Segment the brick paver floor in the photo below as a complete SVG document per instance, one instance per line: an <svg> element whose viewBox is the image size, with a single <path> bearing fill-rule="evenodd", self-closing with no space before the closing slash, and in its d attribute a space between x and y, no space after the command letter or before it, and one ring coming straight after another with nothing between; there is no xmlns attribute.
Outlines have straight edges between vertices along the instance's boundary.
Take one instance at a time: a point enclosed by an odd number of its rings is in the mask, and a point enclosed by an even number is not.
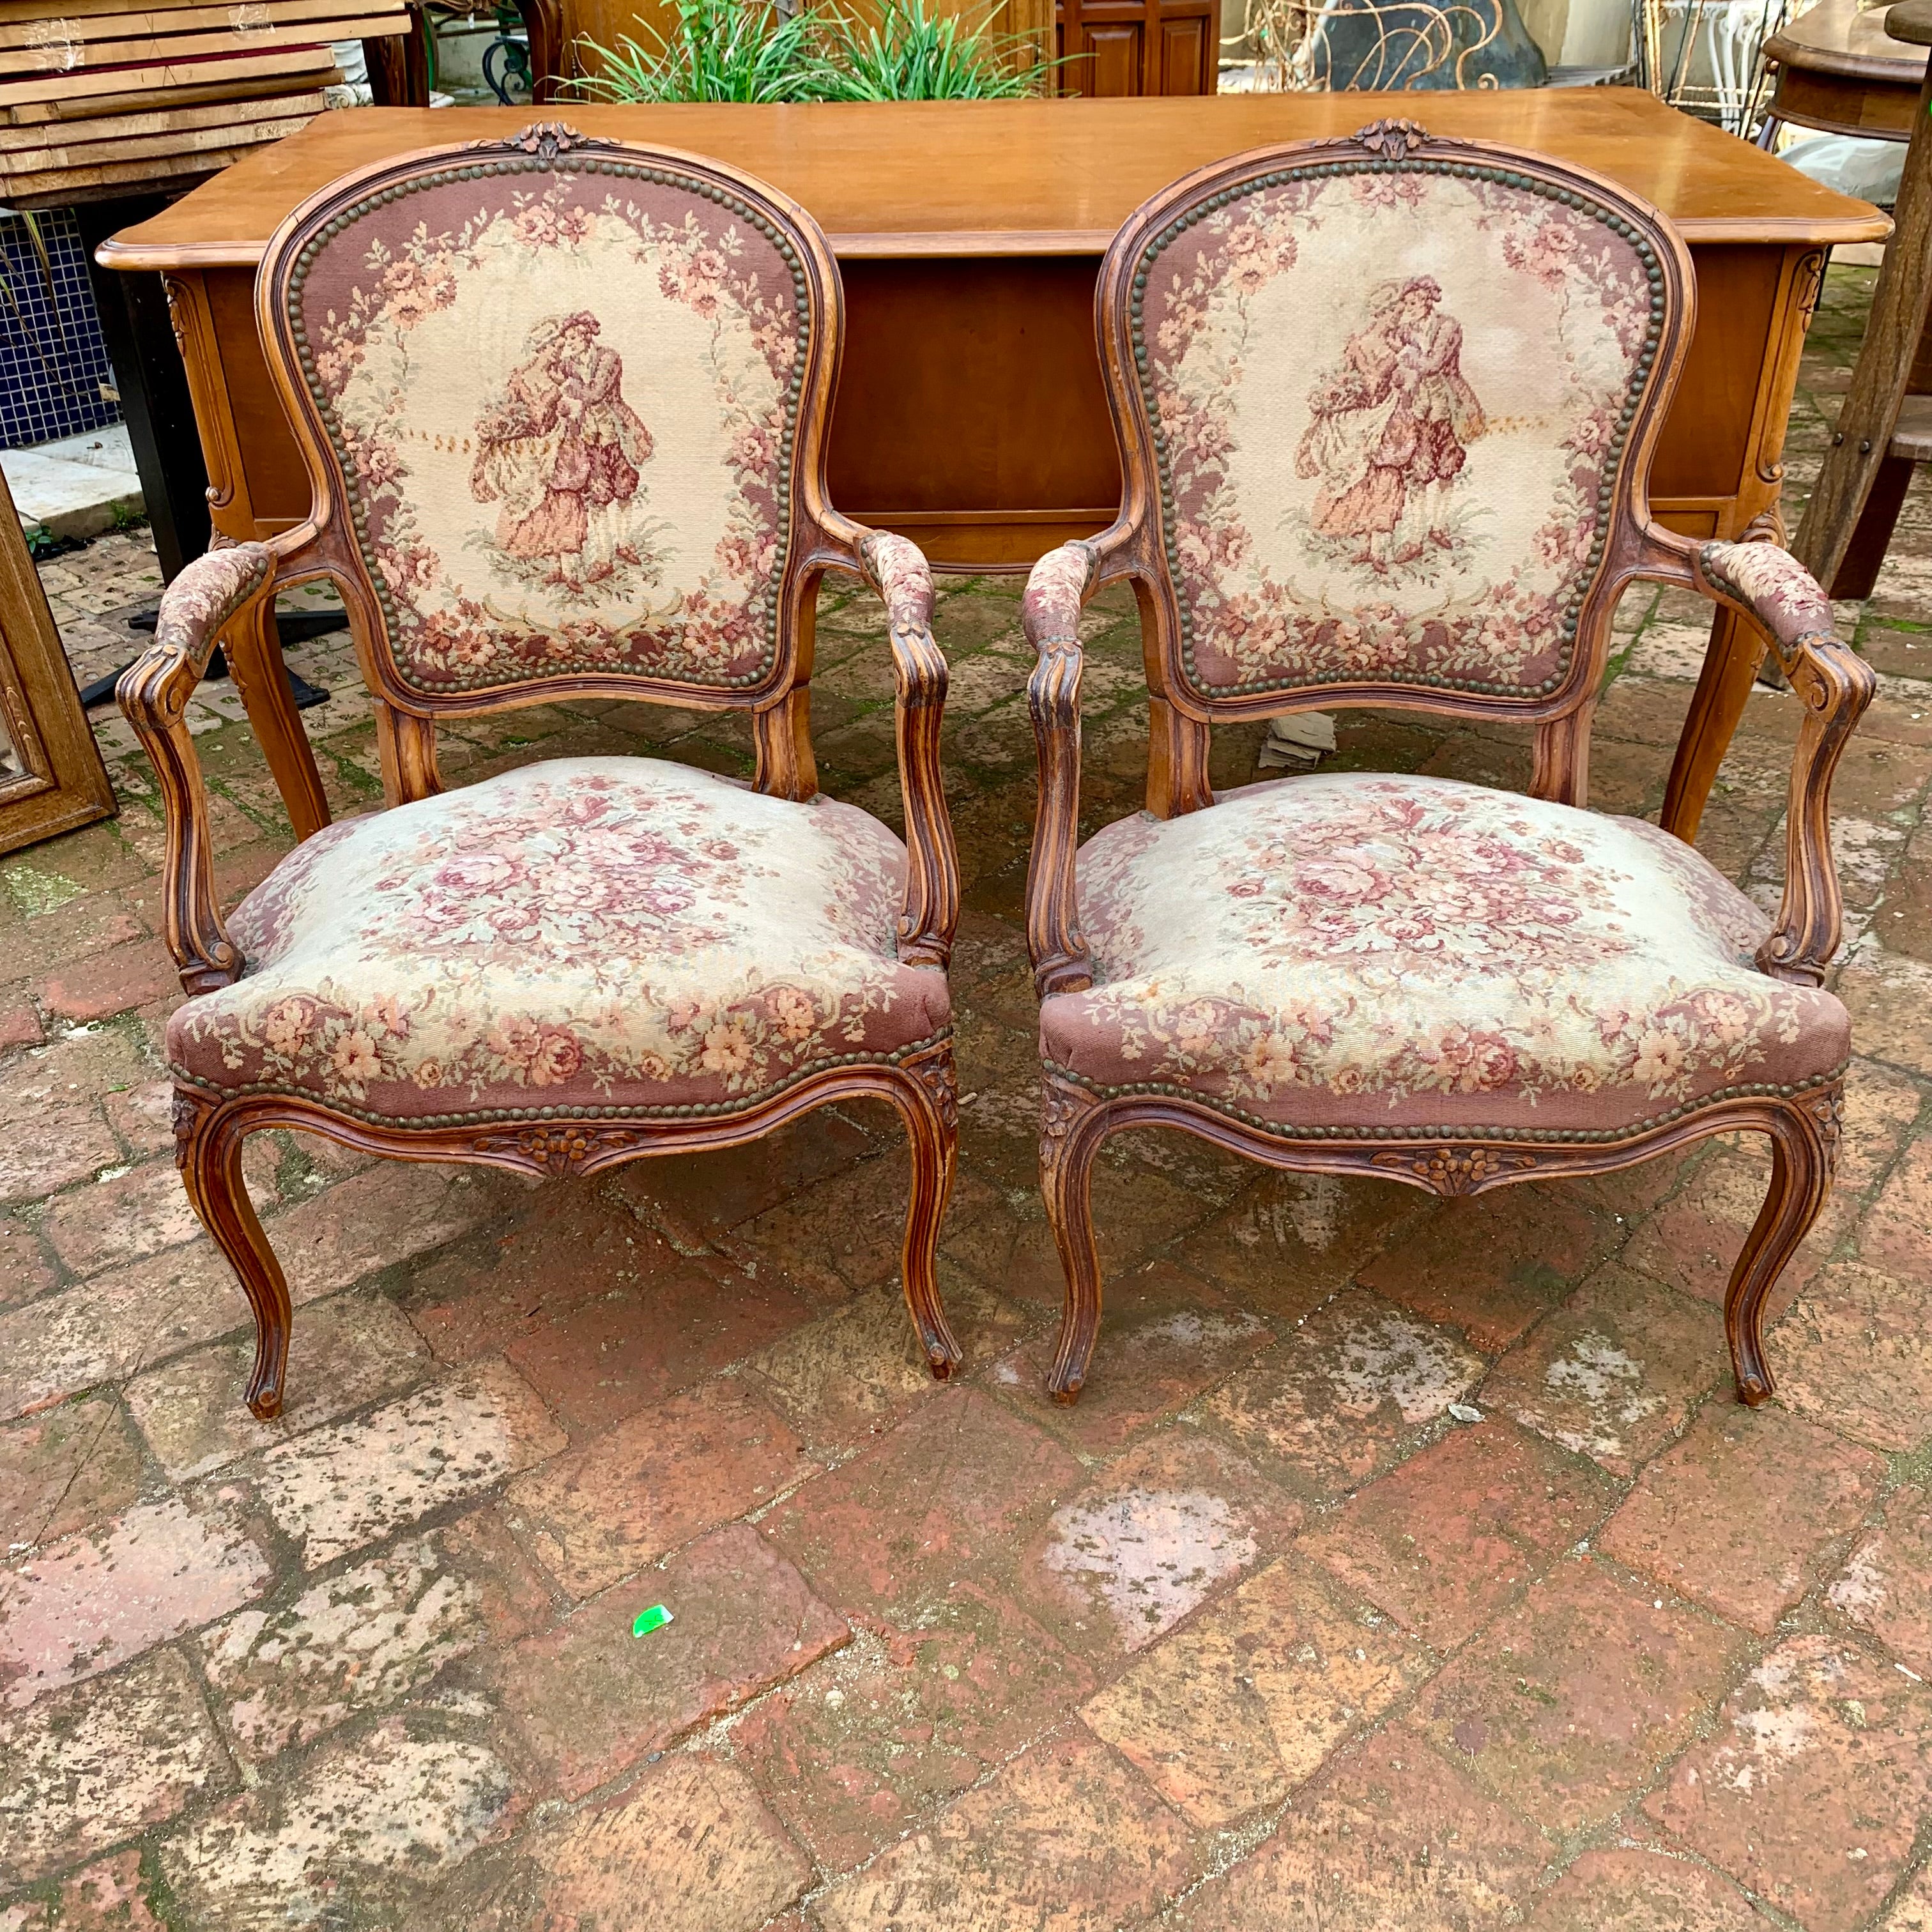
<svg viewBox="0 0 1932 1932"><path fill-rule="evenodd" d="M252 1142L248 1172L298 1300L287 1417L263 1426L242 1410L244 1305L187 1210L170 1160L155 790L118 720L101 718L122 817L0 865L0 1932L167 1927L828 1932L1539 1928L1539 1932L1924 1932L1932 1923L1932 1140L1931 497L1919 489L1876 596L1839 614L1882 682L1837 788L1857 1054L1838 1193L1784 1288L1770 1342L1781 1397L1754 1414L1732 1400L1716 1300L1766 1178L1761 1146L1724 1144L1615 1177L1439 1204L1390 1184L1282 1178L1172 1136L1115 1142L1098 1185L1110 1314L1086 1400L1065 1410L1041 1395L1059 1280L1036 1193L1034 1013L1018 917L1034 787L1015 583L950 583L934 625L953 667L946 750L967 891L955 972L962 1080L962 1174L945 1238L944 1287L968 1361L948 1388L922 1376L895 1291L903 1149L882 1113L823 1114L753 1149L539 1186L470 1171L376 1165L287 1134ZM1706 628L1690 598L1632 597L1595 735L1595 803L1654 814ZM590 703L451 727L442 764L453 782L546 754L644 750L742 772L746 734L717 718ZM820 627L817 739L827 788L896 819L888 665L874 605L829 601ZM1771 904L1794 702L1758 692L1712 803L1705 849ZM288 830L230 686L212 685L196 710L225 891L245 890L287 849ZM1135 808L1145 754L1137 643L1123 599L1093 619L1083 808L1090 828ZM80 668L110 668L157 575L142 539L124 533L50 562L44 578ZM1522 732L1348 713L1334 762L1521 784L1529 771ZM334 698L308 720L338 812L380 802L373 728L340 635L294 654ZM1870 271L1830 276L1791 440L1794 472L1816 461L1861 324ZM1252 776L1259 729L1220 735L1216 780ZM636 1612L662 1601L675 1620L634 1638Z"/></svg>

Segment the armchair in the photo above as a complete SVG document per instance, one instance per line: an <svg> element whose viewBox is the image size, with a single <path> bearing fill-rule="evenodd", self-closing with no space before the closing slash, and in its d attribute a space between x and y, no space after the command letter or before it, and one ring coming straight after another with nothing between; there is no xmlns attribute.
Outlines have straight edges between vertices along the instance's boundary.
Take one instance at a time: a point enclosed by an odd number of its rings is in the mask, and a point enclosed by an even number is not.
<svg viewBox="0 0 1932 1932"><path fill-rule="evenodd" d="M936 1242L953 1174L957 1118L946 968L958 911L957 866L936 762L947 669L931 634L932 577L914 544L854 524L824 500L823 448L842 328L837 268L808 216L726 167L538 124L513 139L437 148L362 170L312 197L272 241L257 284L260 332L314 482L310 520L273 541L211 551L169 586L152 650L122 679L120 700L157 767L166 807L166 937L189 998L169 1023L178 1160L191 1202L242 1282L257 1325L248 1406L266 1418L283 1402L290 1312L286 1285L241 1180L245 1136L281 1124L402 1160L472 1161L560 1175L754 1138L826 1102L871 1094L897 1108L913 1144L903 1287L927 1361L941 1378L958 1358L934 1283ZM279 587L322 576L340 586L375 709L388 809L334 824L299 846L224 920L215 894L202 782L182 712L222 629ZM751 714L757 770L748 783L644 757L558 758L446 790L435 762L438 721L575 697L641 698ZM884 600L894 665L907 838L818 792L808 718L815 592L828 570L860 578Z"/></svg>
<svg viewBox="0 0 1932 1932"><path fill-rule="evenodd" d="M1771 543L1691 542L1650 520L1647 466L1690 335L1694 286L1684 248L1661 218L1599 178L1538 157L1381 122L1350 138L1258 152L1192 175L1139 209L1110 245L1097 294L1098 325L1126 488L1115 525L1040 560L1022 602L1041 779L1026 907L1044 1064L1041 1183L1066 1274L1066 1304L1049 1388L1072 1401L1088 1377L1101 1309L1089 1190L1094 1159L1108 1133L1148 1123L1181 1128L1280 1168L1378 1174L1443 1195L1624 1166L1706 1136L1751 1130L1772 1141L1772 1186L1730 1281L1724 1316L1739 1397L1754 1405L1773 1390L1760 1333L1766 1298L1828 1192L1850 1028L1844 1008L1820 984L1841 927L1827 820L1832 774L1876 681L1831 632L1829 604L1795 560ZM1784 896L1774 923L1688 847L1647 824L1586 811L1588 736L1617 596L1639 578L1691 586L1755 618L1807 710L1790 776ZM1535 756L1527 796L1424 776L1320 772L1214 794L1205 772L1214 723L1366 704L1533 723ZM1145 628L1151 739L1145 812L1078 843L1081 608L1102 584L1132 581Z"/></svg>

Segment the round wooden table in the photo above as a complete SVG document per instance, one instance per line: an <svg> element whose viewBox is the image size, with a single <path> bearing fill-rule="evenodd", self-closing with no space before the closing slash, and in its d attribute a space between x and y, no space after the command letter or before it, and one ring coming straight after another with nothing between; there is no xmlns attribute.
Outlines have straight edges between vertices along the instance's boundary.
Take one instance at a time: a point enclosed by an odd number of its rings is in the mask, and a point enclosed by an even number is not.
<svg viewBox="0 0 1932 1932"><path fill-rule="evenodd" d="M1823 0L1823 3L1796 17L1764 43L1763 58L1775 68L1775 90L1756 141L1768 151L1780 126L1788 124L1838 135L1906 142L1927 64L1927 50L1906 44L1887 34L1886 9L1862 10L1853 0Z"/></svg>

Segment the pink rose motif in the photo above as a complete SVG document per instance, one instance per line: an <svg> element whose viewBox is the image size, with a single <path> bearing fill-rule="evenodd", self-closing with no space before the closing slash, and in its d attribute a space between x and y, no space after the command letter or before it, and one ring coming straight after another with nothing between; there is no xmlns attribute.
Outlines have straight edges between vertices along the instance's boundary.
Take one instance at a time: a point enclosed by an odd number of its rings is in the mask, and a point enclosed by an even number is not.
<svg viewBox="0 0 1932 1932"><path fill-rule="evenodd" d="M730 1076L742 1072L751 1064L751 1044L738 1023L716 1024L706 1033L702 1055L702 1065L706 1071Z"/></svg>
<svg viewBox="0 0 1932 1932"><path fill-rule="evenodd" d="M529 1081L533 1085L554 1085L565 1084L578 1072L583 1060L582 1048L572 1035L559 1028L545 1028L529 1066Z"/></svg>
<svg viewBox="0 0 1932 1932"><path fill-rule="evenodd" d="M375 1042L367 1034L358 1029L346 1030L338 1036L331 1049L331 1064L338 1077L350 1088L358 1089L380 1072L380 1058Z"/></svg>

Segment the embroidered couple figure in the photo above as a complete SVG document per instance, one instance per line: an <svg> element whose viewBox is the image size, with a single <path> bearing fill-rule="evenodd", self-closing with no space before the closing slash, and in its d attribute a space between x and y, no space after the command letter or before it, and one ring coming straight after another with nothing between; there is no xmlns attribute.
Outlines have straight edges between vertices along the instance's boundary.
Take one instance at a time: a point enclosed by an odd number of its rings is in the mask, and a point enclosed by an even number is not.
<svg viewBox="0 0 1932 1932"><path fill-rule="evenodd" d="M514 370L476 431L481 446L471 471L471 492L478 502L502 502L494 538L498 550L509 558L545 567L545 581L578 585L606 580L620 566L644 563L636 513L641 507L640 470L655 448L650 430L622 398L622 362L616 351L598 344L599 322L587 311L538 320L526 338L526 359Z"/></svg>
<svg viewBox="0 0 1932 1932"><path fill-rule="evenodd" d="M1324 536L1356 544L1350 561L1378 572L1423 557L1431 548L1452 553L1456 542L1445 524L1444 495L1466 463L1468 446L1486 432L1485 412L1460 370L1461 326L1441 310L1442 289L1432 276L1384 282L1370 292L1367 324L1348 338L1338 366L1320 379L1309 398L1312 419L1296 451L1297 474L1321 481L1314 507L1314 529ZM1406 514L1410 522L1399 549L1396 538Z"/></svg>

